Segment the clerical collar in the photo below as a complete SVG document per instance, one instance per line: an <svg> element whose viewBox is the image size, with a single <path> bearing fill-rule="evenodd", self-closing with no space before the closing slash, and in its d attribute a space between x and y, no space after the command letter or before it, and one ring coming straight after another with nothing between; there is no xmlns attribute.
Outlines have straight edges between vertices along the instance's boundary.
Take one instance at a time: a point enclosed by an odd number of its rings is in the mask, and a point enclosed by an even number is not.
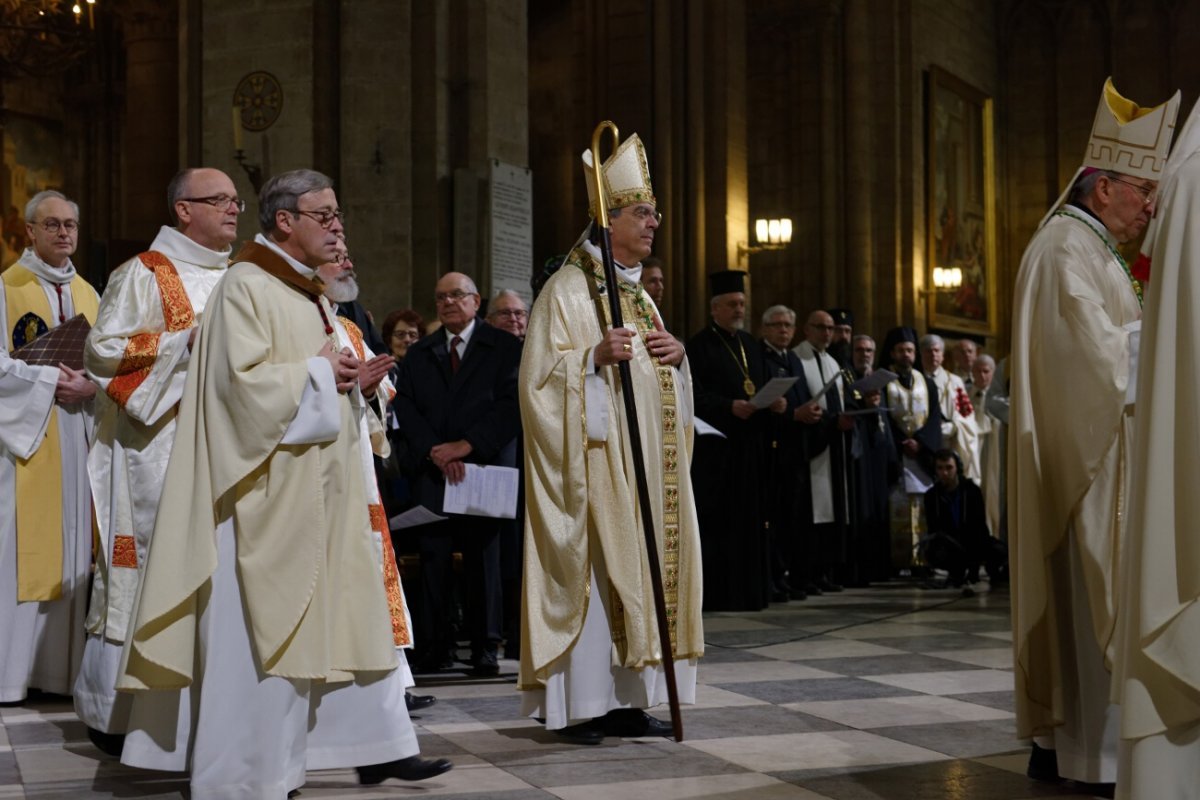
<svg viewBox="0 0 1200 800"><path fill-rule="evenodd" d="M472 319L464 329L458 334L451 333L448 329L442 328L446 336L447 345L449 346L453 338L456 336L460 339L464 347L468 344L476 326L476 320Z"/></svg>
<svg viewBox="0 0 1200 800"><path fill-rule="evenodd" d="M306 278L315 279L316 275L316 270L305 265L288 254L283 250L274 242L260 233L255 236L254 242L267 247L283 258L288 265L294 269L297 273Z"/></svg>
<svg viewBox="0 0 1200 800"><path fill-rule="evenodd" d="M781 357L786 358L787 350L776 347L764 339L763 341L772 352Z"/></svg>
<svg viewBox="0 0 1200 800"><path fill-rule="evenodd" d="M69 258L64 266L60 268L50 265L41 258L32 247L27 247L22 254L17 263L24 267L47 283L62 285L70 283L76 276L76 270Z"/></svg>
<svg viewBox="0 0 1200 800"><path fill-rule="evenodd" d="M632 267L627 267L623 265L614 258L613 262L615 267L618 278L623 280L628 283L635 285L639 284L641 280L642 266L640 263ZM583 249L596 260L602 262L602 254L598 247L589 241L585 241L582 245Z"/></svg>
<svg viewBox="0 0 1200 800"><path fill-rule="evenodd" d="M1065 204L1062 208L1071 211L1075 211L1082 215L1086 215L1086 218L1080 220L1091 226L1107 240L1114 247L1117 243L1115 237L1095 212L1083 205Z"/></svg>
<svg viewBox="0 0 1200 800"><path fill-rule="evenodd" d="M169 226L162 226L158 234L150 246L150 250L161 252L169 257L172 261L185 263L207 269L218 270L227 268L232 252L232 245L219 251L206 248L177 229Z"/></svg>

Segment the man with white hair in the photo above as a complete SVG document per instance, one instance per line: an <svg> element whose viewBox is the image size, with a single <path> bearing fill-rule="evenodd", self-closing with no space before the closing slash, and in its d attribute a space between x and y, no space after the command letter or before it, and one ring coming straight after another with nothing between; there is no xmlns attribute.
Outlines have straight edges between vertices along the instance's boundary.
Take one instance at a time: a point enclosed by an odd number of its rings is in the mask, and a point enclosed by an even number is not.
<svg viewBox="0 0 1200 800"><path fill-rule="evenodd" d="M130 696L115 692L116 675L138 584L139 566L145 562L175 432L175 421L198 324L210 294L225 273L243 204L231 179L220 170L200 168L180 171L167 186L167 207L175 227L163 226L147 251L120 266L111 275L85 350L85 367L102 391L96 399L97 434L87 462L96 507L99 538L83 665L74 692L76 713L87 725L95 743L112 753L120 744L101 735L126 733Z"/></svg>
<svg viewBox="0 0 1200 800"><path fill-rule="evenodd" d="M932 379L937 389L937 402L942 416L942 436L943 446L953 450L958 454L963 466L962 476L978 483L980 473L978 445L979 434L976 427L968 393L963 379L944 368L945 347L944 339L936 334L928 334L920 338L920 347L925 375Z"/></svg>
<svg viewBox="0 0 1200 800"><path fill-rule="evenodd" d="M1114 632L1122 612L1119 599L1124 530L1123 498L1128 498L1133 417L1128 390L1131 356L1136 346L1130 332L1140 324L1142 291L1116 246L1141 236L1156 210L1157 186L1171 141L1180 96L1148 110L1119 95L1109 79L1104 86L1084 162L1063 197L1048 214L1025 250L1014 289L1008 496L1017 736L1034 738L1028 772L1032 777L1109 783L1117 778L1118 708L1110 703Z"/></svg>
<svg viewBox="0 0 1200 800"><path fill-rule="evenodd" d="M964 337L954 344L953 353L954 374L958 375L969 388L973 380L973 365L979 354L976 342L969 338Z"/></svg>
<svg viewBox="0 0 1200 800"><path fill-rule="evenodd" d="M1007 430L1006 419L997 416L997 412L1008 400L1002 396L1004 390L994 380L996 368L994 359L989 354L980 354L974 359L972 367L974 380L969 388L975 423L979 432L980 476L979 484L984 496L986 514L991 534L996 537L1001 536L1001 520L1004 508L1004 455Z"/></svg>
<svg viewBox="0 0 1200 800"><path fill-rule="evenodd" d="M70 694L83 653L83 627L92 544L92 510L86 463L95 385L80 371L65 365L33 365L11 356L12 351L80 314L94 324L99 299L93 287L77 273L70 257L76 248L79 228L79 206L58 191L37 193L25 207L25 229L31 244L0 277L0 702L23 702L30 687L58 694Z"/></svg>
<svg viewBox="0 0 1200 800"><path fill-rule="evenodd" d="M488 323L515 336L520 340L524 341L528 315L528 309L521 295L512 290L506 289L498 291L489 306L487 316Z"/></svg>

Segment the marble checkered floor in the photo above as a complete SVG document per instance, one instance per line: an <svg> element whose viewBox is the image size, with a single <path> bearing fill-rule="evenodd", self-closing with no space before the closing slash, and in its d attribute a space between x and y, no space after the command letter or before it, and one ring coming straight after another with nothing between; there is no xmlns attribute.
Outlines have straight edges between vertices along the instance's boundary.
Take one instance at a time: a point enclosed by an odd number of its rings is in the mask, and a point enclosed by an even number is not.
<svg viewBox="0 0 1200 800"><path fill-rule="evenodd" d="M697 706L684 709L685 742L610 739L595 747L567 746L519 715L514 662L503 661L500 678L481 682L454 671L428 677L418 691L437 695L441 701L415 718L424 756L446 756L456 763L454 771L427 782L358 789L352 771L312 772L299 798L392 798L424 796L484 800L683 798L789 800L1009 800L1091 797L1076 787L1038 785L1023 776L1027 752L1014 740L1007 593L998 592L964 600L957 593L893 584L779 605L759 613L705 615L708 653L701 666ZM64 698L47 698L0 710L0 798L186 798L186 783L174 774L134 771L95 751Z"/></svg>

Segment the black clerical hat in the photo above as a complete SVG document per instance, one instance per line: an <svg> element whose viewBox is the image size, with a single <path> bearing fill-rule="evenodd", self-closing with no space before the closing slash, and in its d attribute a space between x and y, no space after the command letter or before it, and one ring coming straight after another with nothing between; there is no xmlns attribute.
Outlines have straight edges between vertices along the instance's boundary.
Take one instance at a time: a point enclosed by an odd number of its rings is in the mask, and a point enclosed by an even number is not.
<svg viewBox="0 0 1200 800"><path fill-rule="evenodd" d="M832 317L834 325L847 325L853 327L854 323L854 318L853 314L849 309L843 308L830 308L827 312Z"/></svg>
<svg viewBox="0 0 1200 800"><path fill-rule="evenodd" d="M910 342L917 348L915 367L918 371L923 371L919 347L919 338L915 329L908 326L899 326L888 331L885 338L882 356L884 363L890 362L892 351L897 343Z"/></svg>
<svg viewBox="0 0 1200 800"><path fill-rule="evenodd" d="M710 290L710 296L714 297L725 294L745 291L745 282L746 272L739 270L726 270L709 274Z"/></svg>

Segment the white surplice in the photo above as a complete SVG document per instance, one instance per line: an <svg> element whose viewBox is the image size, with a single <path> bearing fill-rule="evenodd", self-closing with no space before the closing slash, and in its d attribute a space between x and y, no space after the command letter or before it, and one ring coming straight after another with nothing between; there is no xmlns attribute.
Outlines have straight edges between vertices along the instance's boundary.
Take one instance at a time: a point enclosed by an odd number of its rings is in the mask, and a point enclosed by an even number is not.
<svg viewBox="0 0 1200 800"><path fill-rule="evenodd" d="M91 500L86 470L87 447L92 425L91 402L66 406L56 404L54 397L59 370L49 366L32 366L10 357L8 350L9 324L4 287L0 283L0 702L22 701L30 687L58 694L70 694L83 653L83 629L91 555ZM15 463L32 455L43 442L52 412L56 417L62 468L63 563L62 568L62 598L53 601L17 603ZM40 276L54 271L27 248L19 263L36 273L52 310L59 311L60 296L53 283ZM76 314L70 290L61 292L61 315L68 320ZM53 314L45 321L48 328L58 327L59 315Z"/></svg>

